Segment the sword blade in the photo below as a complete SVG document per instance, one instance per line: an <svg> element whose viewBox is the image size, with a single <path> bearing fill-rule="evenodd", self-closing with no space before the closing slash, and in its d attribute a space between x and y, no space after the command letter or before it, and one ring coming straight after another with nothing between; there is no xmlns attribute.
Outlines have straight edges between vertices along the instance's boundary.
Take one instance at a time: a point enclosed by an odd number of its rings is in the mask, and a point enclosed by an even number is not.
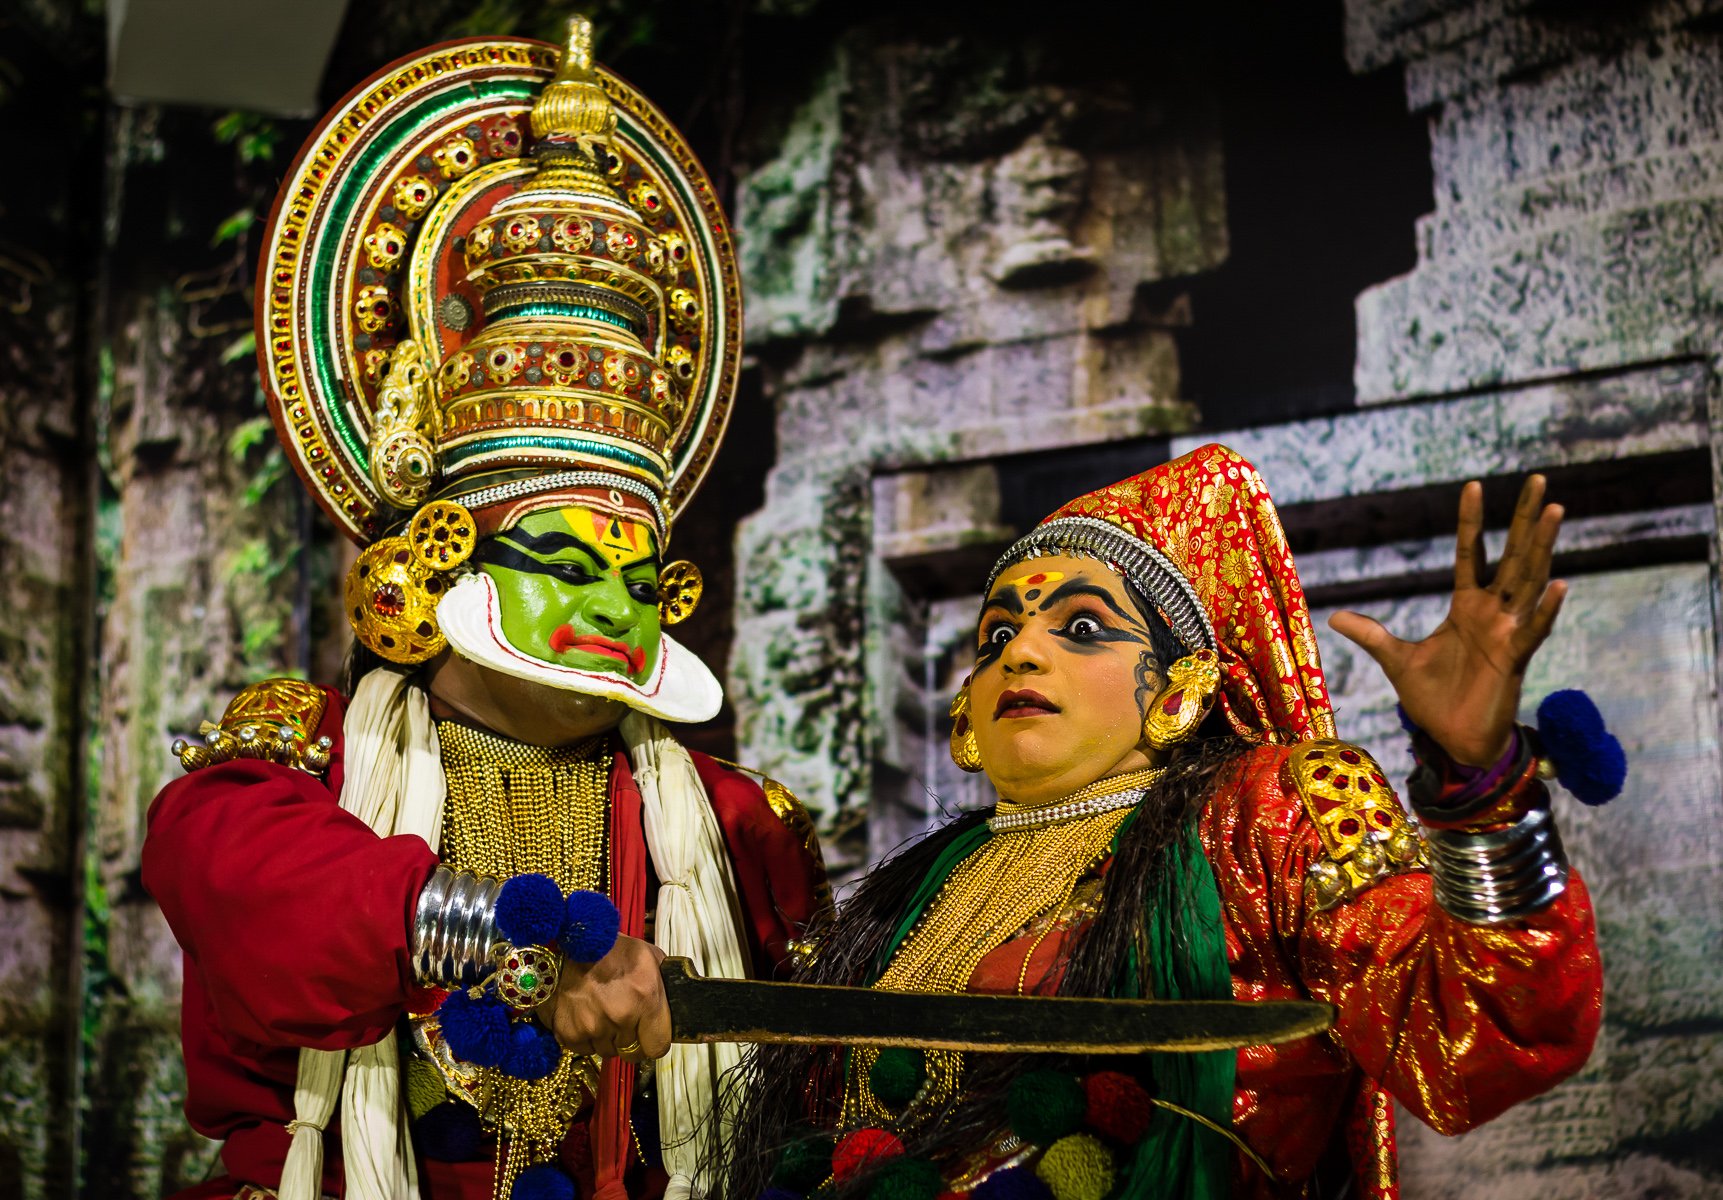
<svg viewBox="0 0 1723 1200"><path fill-rule="evenodd" d="M838 1043L857 1046L1060 1053L1218 1050L1288 1041L1322 1032L1334 1024L1334 1007L1312 1001L1165 1001L894 992L863 988L706 978L695 973L686 958L666 958L661 967L676 1043L724 1042L817 1044Z"/></svg>

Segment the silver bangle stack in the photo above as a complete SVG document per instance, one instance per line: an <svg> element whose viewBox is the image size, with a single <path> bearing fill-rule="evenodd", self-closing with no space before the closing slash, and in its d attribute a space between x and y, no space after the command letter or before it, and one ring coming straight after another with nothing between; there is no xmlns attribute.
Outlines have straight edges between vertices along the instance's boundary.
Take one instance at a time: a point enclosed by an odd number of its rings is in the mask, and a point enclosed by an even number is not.
<svg viewBox="0 0 1723 1200"><path fill-rule="evenodd" d="M412 960L419 985L427 987L469 987L480 981L490 964L491 950L497 938L494 915L496 899L503 881L491 877L439 865L419 896L412 932Z"/></svg>
<svg viewBox="0 0 1723 1200"><path fill-rule="evenodd" d="M1481 833L1427 828L1423 831L1436 900L1447 913L1470 924L1491 925L1527 917L1551 903L1566 889L1569 869L1550 810L1540 807L1510 826L1495 832Z"/></svg>

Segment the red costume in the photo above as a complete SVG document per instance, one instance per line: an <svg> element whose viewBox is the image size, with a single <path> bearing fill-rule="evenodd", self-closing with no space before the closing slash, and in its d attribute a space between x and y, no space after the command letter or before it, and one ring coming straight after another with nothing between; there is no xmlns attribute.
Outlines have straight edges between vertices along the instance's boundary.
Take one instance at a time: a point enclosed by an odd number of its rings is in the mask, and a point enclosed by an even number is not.
<svg viewBox="0 0 1723 1200"><path fill-rule="evenodd" d="M379 836L337 804L343 771L342 697L332 691L317 734L332 737L331 760L324 779L286 765L243 758L205 768L169 784L152 807L142 866L145 885L161 906L186 954L182 1030L188 1082L187 1115L197 1132L222 1141L225 1175L183 1194L188 1197L231 1196L242 1184L274 1188L287 1150L299 1048L346 1049L375 1042L408 1013L431 1007L413 981L408 938L416 900L439 860L420 838ZM823 871L801 834L777 815L754 779L697 753L694 760L723 832L746 919L744 928L757 973L768 974L784 959L786 941L814 915L823 895ZM422 1195L486 1200L492 1192L492 1163L420 1163ZM617 754L610 785L613 812L635 811L634 821L614 823L618 857L646 863L638 799L625 754ZM572 1126L563 1157L590 1191L587 1120ZM329 1129L323 1192L339 1196L344 1188L336 1128ZM629 1177L635 1195L651 1190L636 1161Z"/></svg>
<svg viewBox="0 0 1723 1200"><path fill-rule="evenodd" d="M1576 871L1546 903L1496 923L1469 923L1438 904L1425 850L1380 769L1362 750L1339 743L1304 596L1268 491L1251 465L1223 446L1211 446L1075 500L1048 518L1044 545L1102 559L1130 578L1162 583L1152 600L1189 642L1209 628L1220 669L1219 709L1236 733L1270 740L1229 769L1198 817L1197 834L1218 886L1232 996L1238 1000L1319 999L1336 1005L1338 1020L1327 1035L1238 1052L1232 1130L1275 1175L1237 1154L1231 1194L1242 1197L1300 1196L1337 1134L1344 1134L1359 1196L1398 1197L1391 1095L1417 1117L1445 1135L1465 1132L1572 1075L1589 1057L1601 1020L1602 974L1589 895ZM1426 839L1433 830L1466 836L1506 830L1549 807L1536 765L1520 740L1489 776L1453 766L1438 747L1421 736L1414 743L1425 763L1412 792ZM1042 936L1043 921L992 951L970 978L976 992L1054 991L1075 935L1094 911L1079 904L1054 918L1055 935ZM1159 566L1130 558L1139 542L1161 556Z"/></svg>
<svg viewBox="0 0 1723 1200"><path fill-rule="evenodd" d="M1310 904L1304 879L1325 849L1306 805L1282 773L1292 749L1265 746L1241 763L1234 783L1211 799L1198 824L1203 850L1219 882L1233 995L1237 1000L1320 999L1337 1005L1339 1019L1329 1035L1239 1051L1234 1109L1235 1132L1286 1181L1309 1179L1337 1129L1344 1127L1357 1177L1371 1199L1397 1196L1391 1093L1414 1115L1445 1135L1464 1132L1554 1085L1584 1065L1601 1020L1602 976L1589 897L1577 873L1552 905L1511 927L1476 927L1451 917L1433 902L1429 875L1415 871L1388 877L1342 905L1319 911ZM1034 991L1052 993L1077 923L1043 940L1032 931L999 947L984 960L971 981L975 992L1013 993L1020 979L1043 981ZM1240 1154L1233 1195L1268 1198L1284 1193ZM1503 800L1524 805L1544 786L1528 772Z"/></svg>

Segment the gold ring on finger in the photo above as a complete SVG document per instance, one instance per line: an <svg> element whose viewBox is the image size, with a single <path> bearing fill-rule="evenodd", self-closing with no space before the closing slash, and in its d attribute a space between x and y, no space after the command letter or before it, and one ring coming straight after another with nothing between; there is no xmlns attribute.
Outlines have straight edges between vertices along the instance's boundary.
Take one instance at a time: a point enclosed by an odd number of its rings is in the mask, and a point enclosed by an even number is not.
<svg viewBox="0 0 1723 1200"><path fill-rule="evenodd" d="M623 1046L617 1047L617 1055L623 1057L640 1052L642 1047L638 1040L634 1040Z"/></svg>

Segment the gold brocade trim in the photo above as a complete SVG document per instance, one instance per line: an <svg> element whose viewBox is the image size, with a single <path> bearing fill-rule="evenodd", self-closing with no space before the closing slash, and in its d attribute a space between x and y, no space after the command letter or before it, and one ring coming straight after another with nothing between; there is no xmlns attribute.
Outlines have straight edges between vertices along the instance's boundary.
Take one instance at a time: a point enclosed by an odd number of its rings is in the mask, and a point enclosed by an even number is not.
<svg viewBox="0 0 1723 1200"><path fill-rule="evenodd" d="M757 778L769 807L782 824L798 837L818 870L819 882L815 891L816 913L829 913L833 905L830 885L814 819L796 795L781 783L762 772L735 762L713 756L713 761L738 772Z"/></svg>
<svg viewBox="0 0 1723 1200"><path fill-rule="evenodd" d="M1322 844L1324 854L1311 862L1305 883L1318 910L1328 908L1352 898L1388 875L1427 867L1422 843L1377 762L1363 749L1331 738L1306 742L1292 751L1282 767L1286 783L1298 794Z"/></svg>
<svg viewBox="0 0 1723 1200"><path fill-rule="evenodd" d="M230 702L219 724L202 722L203 743L176 740L172 749L187 772L236 758L252 758L278 762L320 777L330 764L330 738L313 739L325 712L326 698L321 687L291 678L271 678L246 687Z"/></svg>
<svg viewBox="0 0 1723 1200"><path fill-rule="evenodd" d="M442 858L449 866L505 878L527 873L547 874L565 893L582 889L603 891L607 888L609 785L615 759L608 733L568 747L546 748L519 743L456 721L440 721L437 726L448 793L442 832ZM600 1060L564 1051L555 1072L542 1080L521 1081L492 1068L475 1068L449 1057L434 1015L416 1020L415 1044L438 1068L451 1095L475 1106L484 1122L499 1131L497 1188L506 1196L508 1184L530 1163L554 1159L568 1128L597 1089Z"/></svg>
<svg viewBox="0 0 1723 1200"><path fill-rule="evenodd" d="M1068 905L1080 880L1109 852L1113 840L1129 810L1121 809L1056 824L995 833L953 871L876 983L875 989L906 992L964 992L981 959L1031 923ZM848 1129L862 1124L911 1123L917 1112L934 1112L958 1088L964 1057L957 1051L925 1051L927 1085L904 1113L894 1114L871 1092L867 1077L879 1053L874 1048L855 1049L843 1104L843 1124Z"/></svg>

